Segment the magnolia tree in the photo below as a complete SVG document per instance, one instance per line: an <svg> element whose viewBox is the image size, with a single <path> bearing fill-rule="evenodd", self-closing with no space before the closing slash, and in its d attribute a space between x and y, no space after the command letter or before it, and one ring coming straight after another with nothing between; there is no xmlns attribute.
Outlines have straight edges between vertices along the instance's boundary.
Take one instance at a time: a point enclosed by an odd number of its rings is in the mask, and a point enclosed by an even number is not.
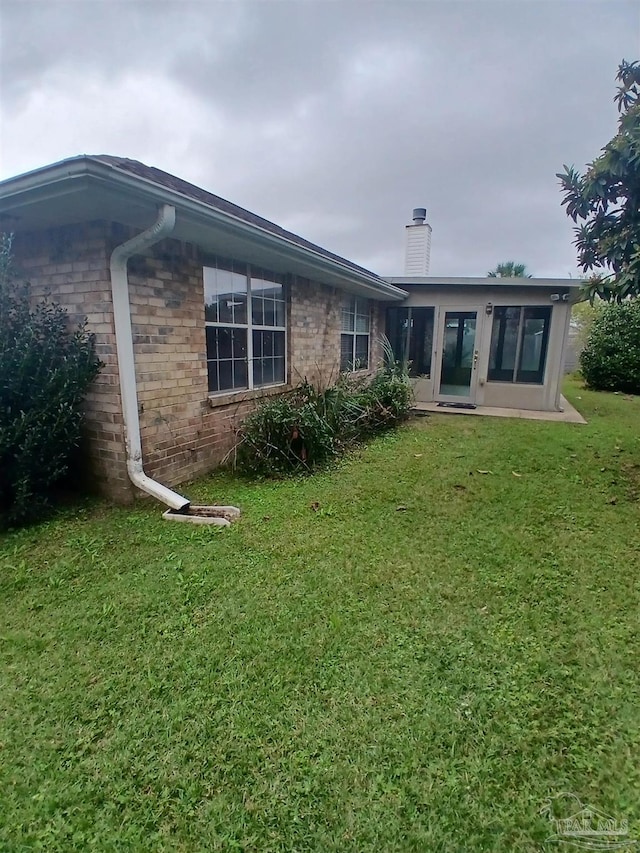
<svg viewBox="0 0 640 853"><path fill-rule="evenodd" d="M620 82L615 100L620 114L617 135L602 148L602 154L587 166L583 174L572 167L564 166L564 172L558 174L564 196L563 203L568 214L578 225L575 230L579 264L584 272L592 274L585 287L586 294L592 303L596 297L615 302L640 295L640 62L621 62L616 79Z"/></svg>

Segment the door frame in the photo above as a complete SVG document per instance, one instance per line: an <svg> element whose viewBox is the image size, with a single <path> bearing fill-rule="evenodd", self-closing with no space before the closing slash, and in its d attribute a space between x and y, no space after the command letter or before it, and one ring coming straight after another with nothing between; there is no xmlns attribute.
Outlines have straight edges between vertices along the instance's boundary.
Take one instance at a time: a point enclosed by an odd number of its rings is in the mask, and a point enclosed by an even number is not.
<svg viewBox="0 0 640 853"><path fill-rule="evenodd" d="M482 338L482 328L484 313L484 306L475 304L467 305L439 305L434 320L436 326L434 338L435 342L435 348L433 356L433 376L434 380L433 393L435 402L446 402L472 404L476 404L478 385L480 354L480 345ZM476 313L476 324L474 346L474 355L468 396L441 394L440 388L442 369L442 355L444 347L444 325L447 312L460 313Z"/></svg>

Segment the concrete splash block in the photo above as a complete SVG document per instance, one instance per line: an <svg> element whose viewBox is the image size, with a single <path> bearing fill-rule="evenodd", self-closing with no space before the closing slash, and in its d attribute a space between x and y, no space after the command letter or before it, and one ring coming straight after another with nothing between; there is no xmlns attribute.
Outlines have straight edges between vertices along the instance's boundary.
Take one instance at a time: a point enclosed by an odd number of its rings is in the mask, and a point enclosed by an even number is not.
<svg viewBox="0 0 640 853"><path fill-rule="evenodd" d="M240 510L236 507L231 506L205 505L190 505L184 511L177 511L170 509L164 512L162 516L165 520L185 522L193 524L206 525L230 526L231 522L237 520L241 514Z"/></svg>

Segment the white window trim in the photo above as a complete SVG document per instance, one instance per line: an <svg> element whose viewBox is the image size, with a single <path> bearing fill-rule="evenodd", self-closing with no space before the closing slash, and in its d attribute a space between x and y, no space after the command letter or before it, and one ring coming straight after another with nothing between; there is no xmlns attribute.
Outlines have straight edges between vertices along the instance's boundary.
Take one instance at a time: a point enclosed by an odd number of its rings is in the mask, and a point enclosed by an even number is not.
<svg viewBox="0 0 640 853"><path fill-rule="evenodd" d="M285 316L285 326L270 326L254 324L251 322L252 302L251 281L252 269L251 265L247 264L247 324L231 323L223 323L216 321L209 321L205 319L205 327L240 329L247 331L247 379L248 383L246 387L222 389L213 391L208 389L208 396L213 397L224 396L232 394L239 394L287 385L288 369L288 289L285 281L282 286ZM284 381L255 385L253 373L253 331L259 331L284 332ZM207 363L213 359L205 358Z"/></svg>

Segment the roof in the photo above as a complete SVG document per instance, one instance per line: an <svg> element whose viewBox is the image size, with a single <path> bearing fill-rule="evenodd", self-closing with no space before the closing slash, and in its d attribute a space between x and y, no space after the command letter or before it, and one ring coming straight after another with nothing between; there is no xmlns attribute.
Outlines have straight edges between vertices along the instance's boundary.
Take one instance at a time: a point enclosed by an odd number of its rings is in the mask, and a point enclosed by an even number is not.
<svg viewBox="0 0 640 853"><path fill-rule="evenodd" d="M385 281L374 273L295 234L260 216L208 191L155 167L151 167L135 160L108 155L95 155L88 158L99 161L148 181L175 191L183 195L208 205L280 237L312 250L325 257L339 262L351 268L355 271L380 278L380 282Z"/></svg>
<svg viewBox="0 0 640 853"><path fill-rule="evenodd" d="M140 227L147 227L149 212L131 202L144 199L147 204L169 203L176 207L179 223L175 234L181 239L206 242L206 232L229 235L233 231L238 240L244 240L245 249L251 241L261 240L262 246L297 259L299 273L313 277L313 270L323 269L325 281L341 286L367 289L374 298L398 300L407 296L402 290L376 274L263 218L208 191L162 170L131 159L103 154L73 157L0 182L0 222L3 214L12 222L31 222L33 227L42 227L64 208L66 217L73 208L78 216L100 218L100 211L105 210L105 216L116 216L120 208L126 209L132 223L135 214L139 220L134 223ZM92 190L95 200L93 206L78 200L80 193L86 199L88 189ZM38 218L38 209L47 213ZM257 261L248 256L241 259Z"/></svg>

